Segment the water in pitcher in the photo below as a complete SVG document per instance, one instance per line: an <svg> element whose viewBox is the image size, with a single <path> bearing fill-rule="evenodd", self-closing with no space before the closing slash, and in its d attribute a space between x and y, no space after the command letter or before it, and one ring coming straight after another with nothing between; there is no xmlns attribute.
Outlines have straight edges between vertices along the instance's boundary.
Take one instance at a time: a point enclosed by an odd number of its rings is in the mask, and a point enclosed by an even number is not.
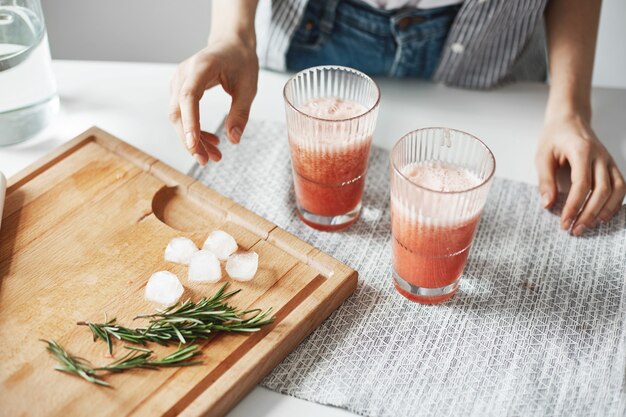
<svg viewBox="0 0 626 417"><path fill-rule="evenodd" d="M49 47L39 1L0 0L0 146L18 143L31 137L45 127L51 120L58 108L58 100L55 81L52 73Z"/></svg>

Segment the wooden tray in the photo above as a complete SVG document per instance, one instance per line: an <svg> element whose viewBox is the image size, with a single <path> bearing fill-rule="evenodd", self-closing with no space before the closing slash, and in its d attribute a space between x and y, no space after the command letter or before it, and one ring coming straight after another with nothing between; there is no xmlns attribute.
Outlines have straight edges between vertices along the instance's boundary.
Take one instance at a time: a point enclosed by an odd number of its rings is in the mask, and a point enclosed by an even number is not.
<svg viewBox="0 0 626 417"><path fill-rule="evenodd" d="M357 272L200 183L97 128L92 128L9 180L0 238L0 333L2 360L0 371L0 415L13 416L69 415L222 416L229 410L356 289ZM106 377L114 389L98 387L73 376L52 370L56 364L39 338L55 339L71 352L99 364L107 363L105 343L94 343L87 328L75 325L78 320L102 321L105 314L127 324L135 315L153 311L155 306L143 300L144 284L153 272L167 269L177 274L186 289L184 296L194 299L211 294L227 280L231 289L243 288L231 301L237 307L275 308L276 322L257 333L220 335L202 344L202 366L156 370L140 370ZM163 261L163 249L173 236L187 236L200 246L209 231L220 228L232 234L242 249L252 248L260 255L259 271L253 281L240 283L224 278L217 284L194 284L186 280L187 268ZM176 349L153 346L158 356ZM119 357L121 344L115 345Z"/></svg>

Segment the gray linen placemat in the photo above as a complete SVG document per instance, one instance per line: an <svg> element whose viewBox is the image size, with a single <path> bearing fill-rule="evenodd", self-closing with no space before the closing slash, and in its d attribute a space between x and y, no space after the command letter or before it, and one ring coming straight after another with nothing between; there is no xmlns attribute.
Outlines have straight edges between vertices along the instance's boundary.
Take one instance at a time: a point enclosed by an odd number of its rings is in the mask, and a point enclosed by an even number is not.
<svg viewBox="0 0 626 417"><path fill-rule="evenodd" d="M616 219L577 239L558 229L558 216L541 208L535 186L501 179L495 179L458 294L447 304L432 306L416 304L401 297L391 285L388 152L373 146L361 219L344 233L319 232L302 224L294 213L294 200L285 125L278 123L250 121L241 145L233 146L223 141L224 161L202 168L195 166L190 173L204 183L359 271L359 284L356 292L261 383L267 388L307 400L340 407L365 416L622 416L626 414L626 211L623 207Z"/></svg>

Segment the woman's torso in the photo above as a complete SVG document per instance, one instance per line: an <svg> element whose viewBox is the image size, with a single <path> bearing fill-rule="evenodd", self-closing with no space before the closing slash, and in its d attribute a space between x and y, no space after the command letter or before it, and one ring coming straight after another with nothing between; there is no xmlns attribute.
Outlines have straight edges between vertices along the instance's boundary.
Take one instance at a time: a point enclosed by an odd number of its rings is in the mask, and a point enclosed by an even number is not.
<svg viewBox="0 0 626 417"><path fill-rule="evenodd" d="M306 41L311 49L329 48L325 46L333 36L340 37L343 45L333 45L329 59L338 56L344 57L360 52L371 61L388 62L390 48L398 47L394 54L409 51L403 58L402 67L387 65L389 76L414 76L431 79L453 86L473 88L491 88L508 82L524 80L545 80L546 74L545 44L541 19L546 0L526 0L518 2L503 0L467 0L461 5L430 9L417 9L413 7L385 10L377 7L360 0L318 0L310 4L302 0L271 0L270 4L261 4L257 24L261 65L271 69L286 70L294 44L300 48L300 55L306 57ZM424 14L456 6L453 17L447 24L440 15L431 19L422 19ZM363 39L371 41L378 36L383 37L395 36L384 44L379 38L363 47ZM439 31L444 27L446 32L435 40L429 27ZM359 9L359 18L355 19L356 14L341 12L351 7ZM388 27L383 31L380 16L387 17ZM367 30L368 20L372 20L375 31ZM312 9L317 15L314 23L310 18ZM351 31L352 35L340 32L342 28ZM433 64L433 49L437 55ZM339 62L322 62L326 64L336 64Z"/></svg>

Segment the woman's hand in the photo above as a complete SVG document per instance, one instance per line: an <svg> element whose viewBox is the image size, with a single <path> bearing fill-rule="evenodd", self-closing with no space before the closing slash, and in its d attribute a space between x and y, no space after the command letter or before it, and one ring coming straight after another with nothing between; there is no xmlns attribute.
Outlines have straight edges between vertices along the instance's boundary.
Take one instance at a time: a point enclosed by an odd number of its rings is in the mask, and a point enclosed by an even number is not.
<svg viewBox="0 0 626 417"><path fill-rule="evenodd" d="M542 198L542 204L547 208L552 207L557 195L556 169L568 163L571 168L571 179L572 185L561 215L561 228L566 229L572 228L572 233L579 237L586 229L595 227L597 223L607 221L619 211L626 193L626 184L622 175L608 152L592 130L586 117L575 115L551 117L546 119L536 157L536 164L539 176L539 188Z"/></svg>
<svg viewBox="0 0 626 417"><path fill-rule="evenodd" d="M169 111L170 120L183 144L202 166L210 160L217 161L221 159L221 153L218 148L219 138L212 133L200 130L199 102L205 91L219 84L232 98L231 108L225 122L225 127L229 140L233 143L238 143L248 120L251 104L256 94L259 67L254 42L247 42L235 36L214 40L210 40L208 46L180 64L171 82L171 95Z"/></svg>

